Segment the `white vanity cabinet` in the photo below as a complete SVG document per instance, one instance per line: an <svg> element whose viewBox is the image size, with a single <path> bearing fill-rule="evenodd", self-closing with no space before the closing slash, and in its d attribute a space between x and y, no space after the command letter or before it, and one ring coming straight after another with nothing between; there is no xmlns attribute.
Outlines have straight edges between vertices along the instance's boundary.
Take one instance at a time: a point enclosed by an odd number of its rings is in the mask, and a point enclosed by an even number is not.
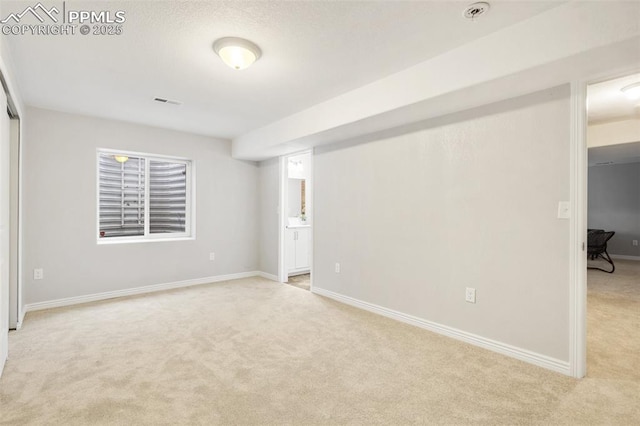
<svg viewBox="0 0 640 426"><path fill-rule="evenodd" d="M296 227L289 227L286 231L287 238L286 238L287 270L289 274L307 272L310 267L310 250L311 240L310 236L311 230L309 226L300 226Z"/></svg>

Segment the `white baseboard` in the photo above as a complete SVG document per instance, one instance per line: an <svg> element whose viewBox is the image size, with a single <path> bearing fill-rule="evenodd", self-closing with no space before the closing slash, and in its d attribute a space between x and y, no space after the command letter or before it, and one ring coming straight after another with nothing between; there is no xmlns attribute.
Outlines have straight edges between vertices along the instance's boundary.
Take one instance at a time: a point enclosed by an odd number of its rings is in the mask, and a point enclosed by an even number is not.
<svg viewBox="0 0 640 426"><path fill-rule="evenodd" d="M312 292L358 308L409 324L443 335L508 356L551 370L570 376L571 372L569 362L563 361L530 351L460 330L410 315L356 299L351 297L342 295L325 289L314 287Z"/></svg>
<svg viewBox="0 0 640 426"><path fill-rule="evenodd" d="M258 274L258 276L274 281L279 282L279 280L277 276L275 275L260 271L256 274Z"/></svg>
<svg viewBox="0 0 640 426"><path fill-rule="evenodd" d="M610 257L613 259L630 260L636 261L640 261L640 256L621 255L611 254L610 253Z"/></svg>
<svg viewBox="0 0 640 426"><path fill-rule="evenodd" d="M262 272L256 271L246 272L208 277L180 281L139 287L133 288L66 298L34 303L25 305L23 312L23 319L25 313L35 311L79 304L121 297L148 293L192 286L257 276L264 276Z"/></svg>

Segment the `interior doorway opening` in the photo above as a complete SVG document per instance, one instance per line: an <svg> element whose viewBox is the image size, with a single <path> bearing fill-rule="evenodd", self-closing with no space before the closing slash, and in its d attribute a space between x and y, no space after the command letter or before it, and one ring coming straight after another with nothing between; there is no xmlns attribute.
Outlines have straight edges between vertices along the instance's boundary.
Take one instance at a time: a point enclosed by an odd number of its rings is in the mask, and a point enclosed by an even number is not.
<svg viewBox="0 0 640 426"><path fill-rule="evenodd" d="M284 283L306 290L312 290L312 258L313 236L313 195L312 151L306 151L282 157L280 163L281 174L280 191L280 247L279 280Z"/></svg>
<svg viewBox="0 0 640 426"><path fill-rule="evenodd" d="M639 72L587 85L587 131L586 135L588 156L587 191L587 376L610 379L640 380L640 375L635 364L640 348L637 325L640 321L640 79ZM634 86L638 92L629 92Z"/></svg>
<svg viewBox="0 0 640 426"><path fill-rule="evenodd" d="M18 112L3 74L0 71L0 223L0 376L9 352L8 336L9 330L19 328L23 312L21 312L22 300L21 283L19 275L20 263L19 225L18 221L19 207L19 194L20 162L19 158L20 146L20 124Z"/></svg>

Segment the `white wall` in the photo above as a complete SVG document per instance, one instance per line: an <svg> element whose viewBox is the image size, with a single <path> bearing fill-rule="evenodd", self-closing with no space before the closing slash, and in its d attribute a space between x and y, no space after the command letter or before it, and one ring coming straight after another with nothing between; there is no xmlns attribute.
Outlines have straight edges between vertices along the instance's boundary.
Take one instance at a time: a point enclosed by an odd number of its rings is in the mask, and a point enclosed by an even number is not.
<svg viewBox="0 0 640 426"><path fill-rule="evenodd" d="M640 246L633 246L633 240L640 241L640 163L631 163L589 167L588 198L588 228L609 230L617 232L608 243L608 253L620 255L640 257Z"/></svg>
<svg viewBox="0 0 640 426"><path fill-rule="evenodd" d="M257 163L231 159L230 142L207 137L133 124L32 108L28 108L23 143L24 272L26 304L156 284L257 270L258 264L257 241ZM189 241L157 242L101 245L96 244L96 148L108 148L184 157L194 159L196 174L196 239ZM37 267L44 268L44 280L34 281L32 270ZM216 252L216 261L209 261L209 252Z"/></svg>
<svg viewBox="0 0 640 426"><path fill-rule="evenodd" d="M279 202L279 158L274 158L259 163L259 208L258 212L259 222L259 267L260 271L277 276L278 274L278 253L279 249L278 242L279 218L278 214Z"/></svg>
<svg viewBox="0 0 640 426"><path fill-rule="evenodd" d="M386 136L365 144L317 148L314 160L315 219L314 246L314 289L326 290L529 351L566 363L569 359L569 221L557 219L558 200L569 200L569 88L562 87L428 121L406 133L400 128L393 137ZM465 303L465 287L477 288L477 304ZM341 262L341 274L334 273L335 262Z"/></svg>

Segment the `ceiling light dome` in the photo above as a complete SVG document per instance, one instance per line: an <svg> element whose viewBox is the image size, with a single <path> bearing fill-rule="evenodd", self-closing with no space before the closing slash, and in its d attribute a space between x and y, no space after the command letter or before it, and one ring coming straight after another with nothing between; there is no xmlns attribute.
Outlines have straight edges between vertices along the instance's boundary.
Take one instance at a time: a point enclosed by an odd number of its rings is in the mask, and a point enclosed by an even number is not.
<svg viewBox="0 0 640 426"><path fill-rule="evenodd" d="M213 48L216 53L227 65L234 69L239 70L245 69L261 57L261 51L258 46L250 41L241 38L231 37L226 37L218 40L214 43Z"/></svg>
<svg viewBox="0 0 640 426"><path fill-rule="evenodd" d="M621 90L627 97L633 100L635 100L640 99L640 82L636 82L636 83L631 84L624 87Z"/></svg>

